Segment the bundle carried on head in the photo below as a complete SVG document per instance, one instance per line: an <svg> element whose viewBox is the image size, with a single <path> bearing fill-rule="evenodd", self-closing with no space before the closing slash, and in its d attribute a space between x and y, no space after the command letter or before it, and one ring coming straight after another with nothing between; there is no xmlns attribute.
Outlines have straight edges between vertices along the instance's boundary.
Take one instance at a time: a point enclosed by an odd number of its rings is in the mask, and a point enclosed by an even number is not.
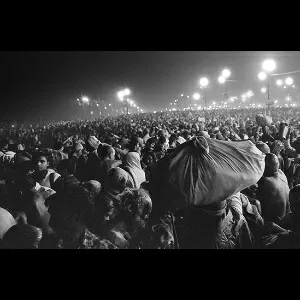
<svg viewBox="0 0 300 300"><path fill-rule="evenodd" d="M228 197L256 183L262 177L265 166L265 157L255 146L251 141L243 141L229 142L199 137L198 139L194 139L179 146L171 153L167 156L161 159L152 169L149 184L149 188L154 205L159 209L176 210L182 209L187 206L199 207L222 202Z"/></svg>
<svg viewBox="0 0 300 300"><path fill-rule="evenodd" d="M256 121L258 125L262 127L266 126L270 126L272 123L272 119L269 115L268 117L265 113L261 113L256 116Z"/></svg>

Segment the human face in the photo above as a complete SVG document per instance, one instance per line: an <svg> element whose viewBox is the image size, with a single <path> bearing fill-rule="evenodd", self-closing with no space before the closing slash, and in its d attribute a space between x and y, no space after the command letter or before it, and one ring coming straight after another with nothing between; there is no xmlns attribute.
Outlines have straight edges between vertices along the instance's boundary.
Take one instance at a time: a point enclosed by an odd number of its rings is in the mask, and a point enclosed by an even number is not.
<svg viewBox="0 0 300 300"><path fill-rule="evenodd" d="M49 166L49 163L46 157L44 156L40 156L37 161L37 169L38 171L42 171L46 170Z"/></svg>

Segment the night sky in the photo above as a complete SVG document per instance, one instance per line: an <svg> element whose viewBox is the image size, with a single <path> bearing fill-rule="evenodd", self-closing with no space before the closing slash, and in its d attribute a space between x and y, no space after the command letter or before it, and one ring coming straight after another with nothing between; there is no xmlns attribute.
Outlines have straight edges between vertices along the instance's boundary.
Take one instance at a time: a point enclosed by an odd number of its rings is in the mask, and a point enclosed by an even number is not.
<svg viewBox="0 0 300 300"><path fill-rule="evenodd" d="M0 115L1 120L38 121L41 115L43 120L67 120L80 117L81 112L76 100L83 93L93 99L99 97L108 103L113 101L117 102L116 92L125 87L131 88L132 94L131 98L142 108L146 110L157 110L164 109L182 93L193 93L199 91L199 77L206 76L211 81L207 91L208 102L225 100L222 96L225 87L218 83L217 78L225 67L231 70L234 81L228 83L229 96L238 96L250 89L254 91L256 102L263 103L263 97L259 90L264 84L257 79L257 75L261 69L262 61L266 58L273 58L277 64L276 73L280 73L300 70L300 52L286 51L225 51L129 51L12 51L8 52L0 52L0 57L2 97ZM292 91L294 100L298 96L300 84L300 73L291 75L297 87ZM286 92L275 87L271 89L271 98L284 99Z"/></svg>

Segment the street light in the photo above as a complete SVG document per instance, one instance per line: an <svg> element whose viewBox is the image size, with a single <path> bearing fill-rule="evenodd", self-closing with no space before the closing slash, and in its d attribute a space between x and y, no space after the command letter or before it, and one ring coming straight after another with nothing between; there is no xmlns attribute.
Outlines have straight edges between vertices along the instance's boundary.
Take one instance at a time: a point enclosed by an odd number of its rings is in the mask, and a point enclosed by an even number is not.
<svg viewBox="0 0 300 300"><path fill-rule="evenodd" d="M222 75L226 80L229 76L230 78L231 73L230 70L226 69L225 68L222 72Z"/></svg>
<svg viewBox="0 0 300 300"><path fill-rule="evenodd" d="M262 67L265 72L270 73L274 71L276 68L276 64L274 60L272 59L268 59L263 62ZM270 81L269 76L265 73L265 75L263 75L260 73L262 77L262 78L264 77L268 79L267 84L267 108L269 112L268 114L270 115L270 104L271 106L270 99ZM265 79L261 79L263 80Z"/></svg>
<svg viewBox="0 0 300 300"><path fill-rule="evenodd" d="M207 78L205 77L204 77L200 79L200 84L201 88L204 88L208 86L209 82Z"/></svg>
<svg viewBox="0 0 300 300"><path fill-rule="evenodd" d="M131 92L128 88L125 88L125 89L118 92L117 95L120 101L123 102L124 98L124 96L128 96L132 93ZM127 115L129 114L128 109L128 100L126 97L125 102L125 103L127 111Z"/></svg>
<svg viewBox="0 0 300 300"><path fill-rule="evenodd" d="M226 78L224 76L220 76L218 79L219 83L224 84L226 82Z"/></svg>
<svg viewBox="0 0 300 300"><path fill-rule="evenodd" d="M293 85L293 79L290 77L289 77L285 79L285 84L288 85Z"/></svg>
<svg viewBox="0 0 300 300"><path fill-rule="evenodd" d="M195 100L199 100L201 96L200 95L199 93L194 93L193 96L194 101Z"/></svg>
<svg viewBox="0 0 300 300"><path fill-rule="evenodd" d="M266 87L262 87L261 89L261 93L265 94L267 92L267 88Z"/></svg>
<svg viewBox="0 0 300 300"><path fill-rule="evenodd" d="M125 96L129 96L131 93L131 91L127 88L125 89L124 90L124 94Z"/></svg>
<svg viewBox="0 0 300 300"><path fill-rule="evenodd" d="M263 81L267 78L267 74L265 72L261 72L258 74L258 78L262 81Z"/></svg>
<svg viewBox="0 0 300 300"><path fill-rule="evenodd" d="M205 106L205 119L208 119L206 118L207 112L207 100L206 96L205 89L208 85L209 84L209 80L205 77L202 77L199 82L200 84L201 89L204 89L203 98L204 98Z"/></svg>
<svg viewBox="0 0 300 300"><path fill-rule="evenodd" d="M274 60L272 59L268 59L264 61L262 65L262 67L264 71L270 73L268 72L273 72L275 70L276 66L276 64Z"/></svg>
<svg viewBox="0 0 300 300"><path fill-rule="evenodd" d="M276 81L276 83L278 86L282 86L283 82L283 80L279 79Z"/></svg>
<svg viewBox="0 0 300 300"><path fill-rule="evenodd" d="M253 91L249 90L246 95L247 95L247 98L251 98L254 94Z"/></svg>

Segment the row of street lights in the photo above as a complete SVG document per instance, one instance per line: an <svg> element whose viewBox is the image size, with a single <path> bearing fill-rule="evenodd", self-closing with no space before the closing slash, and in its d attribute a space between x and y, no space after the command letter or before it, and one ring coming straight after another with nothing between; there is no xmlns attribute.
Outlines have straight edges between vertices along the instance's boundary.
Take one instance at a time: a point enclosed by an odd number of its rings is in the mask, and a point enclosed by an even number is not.
<svg viewBox="0 0 300 300"><path fill-rule="evenodd" d="M131 91L127 88L125 88L125 89L118 92L117 95L118 99L123 103L125 104L127 115L129 114L129 104L132 108L133 106L133 110L139 113L139 112L143 113L143 109L140 109L140 107L136 105L132 99L131 99L127 97L131 94Z"/></svg>
<svg viewBox="0 0 300 300"><path fill-rule="evenodd" d="M81 105L82 111L82 119L84 119L84 106L90 106L90 114L92 115L95 113L92 109L93 103L95 103L97 107L98 107L100 111L100 115L102 115L101 105L107 111L110 107L111 109L112 114L114 110L111 103L106 104L103 100L97 99L99 100L93 100L88 97L84 95L81 95L81 97L76 99L80 107ZM117 94L118 99L125 104L127 115L129 114L129 106L133 108L131 109L136 112L139 112L143 113L143 109L139 109L141 108L132 100L127 97L131 94L131 92L127 87L126 89L119 91ZM118 114L119 110L116 109L115 110Z"/></svg>
<svg viewBox="0 0 300 300"><path fill-rule="evenodd" d="M266 109L270 115L270 106L276 102L271 101L270 90L272 76L284 75L282 74L275 74L271 73L276 69L276 62L272 59L266 59L262 64L262 71L258 75L258 79L262 81L267 80L267 87L260 88L263 94L267 93ZM227 82L230 81L234 81L229 79L231 75L231 71L228 69L224 69L221 74L218 78L218 82L221 84L225 84L225 91L224 95L227 102L231 100L232 103L236 97L231 97L229 98ZM201 91L203 89L202 99L203 97L204 103L204 108L207 109L207 102L206 89L209 85L209 81L207 77L202 77L199 82ZM292 77L287 77L284 79L276 79L276 85L285 89L289 87L295 88L294 81ZM241 95L241 100L244 101L252 98L254 94L252 91L249 91L245 94ZM201 96L199 93L194 93L191 98L191 99L198 100L202 97ZM289 94L285 99L289 102L291 98ZM285 74L296 73L294 72L283 73ZM181 94L182 98L185 95ZM187 98L190 98L188 95ZM177 99L175 102L179 100Z"/></svg>

